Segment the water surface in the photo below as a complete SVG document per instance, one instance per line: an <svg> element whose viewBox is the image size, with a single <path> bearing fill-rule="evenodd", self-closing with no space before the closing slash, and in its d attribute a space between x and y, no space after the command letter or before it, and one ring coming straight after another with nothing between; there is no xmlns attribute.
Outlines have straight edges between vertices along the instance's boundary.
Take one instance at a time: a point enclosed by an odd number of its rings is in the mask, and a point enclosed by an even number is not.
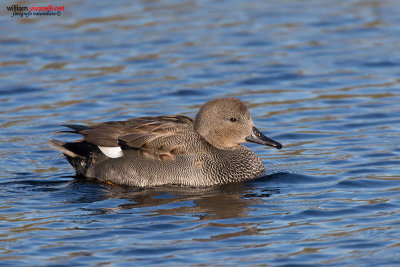
<svg viewBox="0 0 400 267"><path fill-rule="evenodd" d="M0 15L0 179L0 263L7 265L62 266L113 265L213 265L236 264L278 266L298 265L349 266L395 266L400 264L400 116L400 31L399 2L395 0L373 1L297 1L293 0L277 1L150 1L144 0L113 3L106 1L61 1L66 11L59 17L12 18L4 6L18 3L3 0ZM248 105L258 128L285 146L280 150L248 144L263 160L267 169L266 176L251 182L204 189L169 187L147 188L129 188L76 179L73 170L59 152L53 150L46 144L65 123L94 123L148 115L179 114L194 116L202 103L215 97L239 97ZM65 135L59 139L74 140L75 136ZM35 5L49 5L45 0Z"/></svg>

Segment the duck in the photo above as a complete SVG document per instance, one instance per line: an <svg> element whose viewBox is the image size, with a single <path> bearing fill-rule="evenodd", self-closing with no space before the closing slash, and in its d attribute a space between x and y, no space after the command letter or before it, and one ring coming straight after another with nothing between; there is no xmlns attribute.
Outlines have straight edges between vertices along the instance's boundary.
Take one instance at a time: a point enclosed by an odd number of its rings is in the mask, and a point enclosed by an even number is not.
<svg viewBox="0 0 400 267"><path fill-rule="evenodd" d="M250 149L242 144L246 142L250 142L281 149L282 144L267 137L255 127L249 111L244 102L236 98L218 98L209 101L202 105L194 119L184 115L166 115L150 117L141 117L120 121L110 121L90 126L74 124L62 125L70 129L61 132L78 134L82 136L81 140L67 142L51 139L48 143L51 147L61 152L76 171L77 175L118 185L140 187L148 187L166 185L173 185L195 187L205 187L245 181L257 178L265 174L265 167L261 159Z"/></svg>

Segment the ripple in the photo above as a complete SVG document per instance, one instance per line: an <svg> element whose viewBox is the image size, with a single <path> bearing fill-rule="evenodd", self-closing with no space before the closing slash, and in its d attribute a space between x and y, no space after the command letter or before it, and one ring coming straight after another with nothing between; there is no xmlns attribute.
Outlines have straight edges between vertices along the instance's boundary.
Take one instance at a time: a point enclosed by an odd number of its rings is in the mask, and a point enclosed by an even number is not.
<svg viewBox="0 0 400 267"><path fill-rule="evenodd" d="M11 96L15 95L26 94L42 92L44 90L40 88L28 87L19 87L17 88L2 88L0 91L0 96Z"/></svg>

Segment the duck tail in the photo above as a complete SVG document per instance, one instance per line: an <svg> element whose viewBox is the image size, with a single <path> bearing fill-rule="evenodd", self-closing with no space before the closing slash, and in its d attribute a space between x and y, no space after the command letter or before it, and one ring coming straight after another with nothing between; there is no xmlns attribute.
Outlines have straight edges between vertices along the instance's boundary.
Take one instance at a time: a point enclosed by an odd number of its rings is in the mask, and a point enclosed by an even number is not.
<svg viewBox="0 0 400 267"><path fill-rule="evenodd" d="M48 143L51 147L62 152L68 161L75 169L78 174L85 175L90 164L90 151L92 151L92 145L84 141L70 142L66 143L55 139L51 139Z"/></svg>

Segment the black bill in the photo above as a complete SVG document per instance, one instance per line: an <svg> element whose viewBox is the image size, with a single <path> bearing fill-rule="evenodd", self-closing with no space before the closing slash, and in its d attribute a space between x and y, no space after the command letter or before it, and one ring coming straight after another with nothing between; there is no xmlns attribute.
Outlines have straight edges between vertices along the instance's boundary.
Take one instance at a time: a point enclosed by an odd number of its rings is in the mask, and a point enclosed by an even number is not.
<svg viewBox="0 0 400 267"><path fill-rule="evenodd" d="M281 149L283 145L267 137L258 130L257 128L253 127L252 132L252 133L250 136L246 137L246 141L247 141L263 145L265 145L277 148L277 149Z"/></svg>

